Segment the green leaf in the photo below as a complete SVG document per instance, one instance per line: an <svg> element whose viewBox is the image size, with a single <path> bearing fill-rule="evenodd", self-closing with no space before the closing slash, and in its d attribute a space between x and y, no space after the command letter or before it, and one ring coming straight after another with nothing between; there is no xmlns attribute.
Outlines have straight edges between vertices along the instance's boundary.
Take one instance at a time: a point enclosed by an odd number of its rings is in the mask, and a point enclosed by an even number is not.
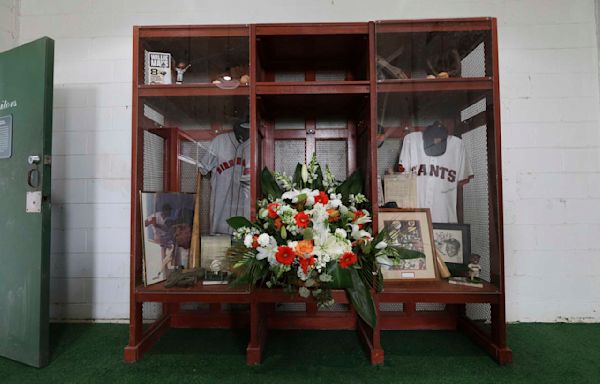
<svg viewBox="0 0 600 384"><path fill-rule="evenodd" d="M287 233L286 228L287 227L283 226L281 228L280 235L281 233L281 238L285 240L287 237Z"/></svg>
<svg viewBox="0 0 600 384"><path fill-rule="evenodd" d="M306 240L313 240L313 232L311 228L305 228L303 234L303 239Z"/></svg>
<svg viewBox="0 0 600 384"><path fill-rule="evenodd" d="M400 259L408 259L425 258L425 254L422 252L407 249L393 246L388 246L384 251L388 257Z"/></svg>
<svg viewBox="0 0 600 384"><path fill-rule="evenodd" d="M324 190L323 181L323 175L322 170L320 165L318 164L315 171L316 177L314 181L313 179L313 189L322 190Z"/></svg>
<svg viewBox="0 0 600 384"><path fill-rule="evenodd" d="M350 194L357 195L358 193L362 193L363 189L364 182L363 178L362 173L358 168L356 171L351 174L351 176L346 179L342 184L337 187L337 193L342 194L343 201L348 201Z"/></svg>
<svg viewBox="0 0 600 384"><path fill-rule="evenodd" d="M235 230L236 230L243 227L252 227L253 225L248 219L242 216L233 216L235 217L231 217L225 221Z"/></svg>
<svg viewBox="0 0 600 384"><path fill-rule="evenodd" d="M263 196L268 197L272 199L280 198L283 193L282 189L278 185L272 173L265 166L261 173L261 188Z"/></svg>
<svg viewBox="0 0 600 384"><path fill-rule="evenodd" d="M302 164L298 163L295 169L294 175L292 179L293 184L297 187L295 188L301 189L304 187L302 179Z"/></svg>
<svg viewBox="0 0 600 384"><path fill-rule="evenodd" d="M353 305L361 319L371 327L375 328L377 321L375 308L371 294L359 276L357 270L351 268L351 273L350 273L353 285L351 288L346 288L347 293Z"/></svg>
<svg viewBox="0 0 600 384"><path fill-rule="evenodd" d="M353 268L341 268L338 263L333 263L327 270L327 274L331 275L333 279L331 283L328 284L331 288L336 289L352 287L352 279L350 275L350 270Z"/></svg>

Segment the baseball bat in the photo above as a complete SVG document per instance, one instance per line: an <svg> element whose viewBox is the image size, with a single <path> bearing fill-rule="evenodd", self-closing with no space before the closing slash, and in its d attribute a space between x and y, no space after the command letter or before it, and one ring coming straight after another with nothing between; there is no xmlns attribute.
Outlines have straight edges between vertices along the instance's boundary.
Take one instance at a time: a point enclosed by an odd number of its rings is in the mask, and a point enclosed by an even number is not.
<svg viewBox="0 0 600 384"><path fill-rule="evenodd" d="M201 239L200 232L201 234L200 222L201 190L201 180L202 176L198 170L196 174L195 189L195 198L193 222L192 233L192 237L191 241L188 265L189 268L199 268L201 263Z"/></svg>

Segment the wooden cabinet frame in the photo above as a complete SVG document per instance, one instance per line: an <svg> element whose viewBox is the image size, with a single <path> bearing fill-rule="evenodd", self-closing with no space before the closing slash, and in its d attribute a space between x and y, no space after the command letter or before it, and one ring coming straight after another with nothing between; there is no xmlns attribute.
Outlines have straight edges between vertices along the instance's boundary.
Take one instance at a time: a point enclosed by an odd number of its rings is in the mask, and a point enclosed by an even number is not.
<svg viewBox="0 0 600 384"><path fill-rule="evenodd" d="M268 329L276 328L315 329L357 329L372 364L384 364L384 352L380 342L386 330L409 329L458 329L471 337L502 365L512 361L512 352L506 345L505 300L502 218L500 107L498 68L497 27L495 18L472 18L466 19L414 20L385 22L280 24L152 27L133 27L133 65L131 239L130 328L129 342L125 350L125 361L136 362L169 327L204 327L215 328L250 327L250 338L247 348L247 364L260 363ZM481 289L452 285L439 281L388 285L382 293L372 293L378 309L378 326L372 330L360 320L353 309L343 312L328 312L318 311L314 300L269 289L231 289L215 286L165 289L161 283L144 287L141 280L141 242L139 234L139 193L143 182L143 113L140 109L140 97L248 95L251 126L251 199L254 203L260 195L258 176L262 166L274 167L274 139L306 139L307 152L314 152L315 140L346 139L348 146L347 170L362 168L370 182L377 179L377 95L382 91L402 93L454 91L459 92L478 91L490 93L493 106L484 117L493 136L488 141L488 160L490 216L490 246L495 260L491 267L491 282ZM378 82L376 74L376 30L392 32L487 31L491 34L491 44L486 45L486 59L493 75L488 77L432 80L405 80ZM211 84L153 85L139 84L143 72L143 50L140 45L141 38L204 37L209 36L248 36L251 84L230 90L220 89ZM364 80L355 80L353 74L347 74L346 80L316 81L313 68L305 70L305 81L278 83L260 61L257 40L280 36L308 36L312 37L360 35L366 37L365 47ZM366 110L359 120L349 120L346 129L314 130L314 121L307 121L305 130L275 131L268 120L259 120L261 98L281 95L304 95L307 99L319 95L342 95L366 98ZM150 130L165 139L165 168L168 174L165 180L165 190L178 191L180 183L180 173L177 157L182 140L210 140L209 132L182 131L176 128L155 127ZM491 329L488 333L466 316L465 306L469 303L486 303L491 305ZM148 328L144 330L142 306L146 301L163 303L163 315ZM306 302L306 311L298 313L275 311L274 305L286 302ZM180 303L201 302L209 304L209 310L202 313L192 313L181 310ZM377 183L368 182L367 190L373 204L374 223L378 222ZM435 312L417 312L417 303L446 303L446 310ZM379 303L403 303L403 312L379 312ZM221 311L223 303L246 304L248 311L232 312ZM333 291L337 303L349 303L344 291ZM252 202L252 217L256 213Z"/></svg>

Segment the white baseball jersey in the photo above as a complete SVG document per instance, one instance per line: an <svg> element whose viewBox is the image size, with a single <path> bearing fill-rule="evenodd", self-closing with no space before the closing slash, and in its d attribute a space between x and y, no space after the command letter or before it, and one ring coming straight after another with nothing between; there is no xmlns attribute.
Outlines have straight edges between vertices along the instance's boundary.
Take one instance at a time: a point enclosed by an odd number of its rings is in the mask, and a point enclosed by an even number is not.
<svg viewBox="0 0 600 384"><path fill-rule="evenodd" d="M203 175L212 172L211 181L210 234L220 233L227 234L233 232L225 220L233 216L244 216L250 219L250 191L249 186L250 164L250 144L249 140L239 143L233 131L216 136L211 142L207 151L200 161L200 170Z"/></svg>
<svg viewBox="0 0 600 384"><path fill-rule="evenodd" d="M417 177L418 208L430 208L433 222L446 223L457 223L456 207L458 182L473 177L473 172L462 139L455 136L449 135L447 139L446 152L441 156L429 156L424 152L423 132L414 132L405 136L399 161L406 171L412 171Z"/></svg>

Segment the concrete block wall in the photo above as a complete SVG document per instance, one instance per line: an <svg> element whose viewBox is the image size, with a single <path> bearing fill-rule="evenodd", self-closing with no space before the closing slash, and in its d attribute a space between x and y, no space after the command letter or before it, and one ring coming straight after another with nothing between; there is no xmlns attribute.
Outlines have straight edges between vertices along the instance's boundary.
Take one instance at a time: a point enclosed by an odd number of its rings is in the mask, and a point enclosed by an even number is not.
<svg viewBox="0 0 600 384"><path fill-rule="evenodd" d="M294 1L260 0L250 3L238 0L167 2L163 0L118 1L114 0L21 0L18 20L20 44L45 35L56 39L55 72L54 143L52 291L52 317L59 319L123 320L128 317L129 182L130 156L132 25L280 22L357 21L390 19L487 16L498 17L499 31L503 137L507 311L508 321L600 321L600 172L599 93L595 6L594 0L386 0L316 0Z"/></svg>
<svg viewBox="0 0 600 384"><path fill-rule="evenodd" d="M0 0L0 52L13 48L16 44L18 39L17 36L19 27L18 26L18 0Z"/></svg>

